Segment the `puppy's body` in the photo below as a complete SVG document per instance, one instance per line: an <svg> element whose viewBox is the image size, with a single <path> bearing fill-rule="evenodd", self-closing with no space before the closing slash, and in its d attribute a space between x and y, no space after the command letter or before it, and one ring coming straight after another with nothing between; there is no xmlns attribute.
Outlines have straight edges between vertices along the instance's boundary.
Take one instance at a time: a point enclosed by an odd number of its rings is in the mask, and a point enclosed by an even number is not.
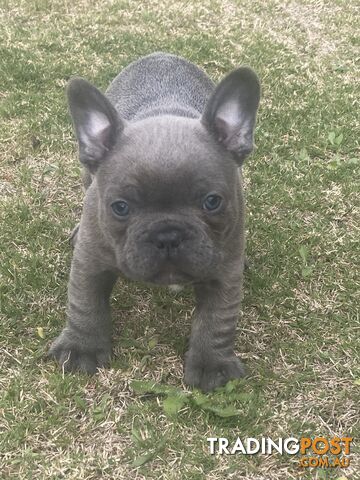
<svg viewBox="0 0 360 480"><path fill-rule="evenodd" d="M161 53L155 53L135 61L123 70L113 81L105 93L119 113L122 118L131 121L137 121L145 118L162 115L171 115L192 118L198 118L204 110L207 101L215 86L213 82L196 66L184 59L174 55Z"/></svg>
<svg viewBox="0 0 360 480"><path fill-rule="evenodd" d="M118 275L146 282L165 285L189 283L194 286L197 304L185 366L185 383L209 390L243 374L243 369L233 350L236 324L241 296L242 275L244 259L244 205L238 167L252 148L253 131L259 98L259 85L255 74L248 68L235 70L216 87L198 67L175 55L156 53L140 59L123 70L110 85L105 96L82 79L74 79L69 87L69 103L79 143L80 159L93 179L86 193L83 212L76 241L69 285L68 324L49 352L68 370L78 369L91 372L107 364L111 349L111 331L109 296Z"/></svg>

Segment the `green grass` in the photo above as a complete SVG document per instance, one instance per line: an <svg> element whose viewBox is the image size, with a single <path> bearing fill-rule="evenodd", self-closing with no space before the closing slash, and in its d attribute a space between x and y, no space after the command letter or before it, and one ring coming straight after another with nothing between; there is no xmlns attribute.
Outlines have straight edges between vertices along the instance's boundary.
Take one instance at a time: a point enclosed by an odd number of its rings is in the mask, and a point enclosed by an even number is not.
<svg viewBox="0 0 360 480"><path fill-rule="evenodd" d="M176 480L338 478L360 478L359 452L355 443L351 466L344 470L300 470L293 456L210 456L206 437L224 437L353 436L359 440L359 343L359 184L358 71L356 67L359 25L356 1L224 1L206 0L201 2L113 0L103 1L2 0L0 11L0 137L1 147L0 190L0 349L0 477L22 479L153 479ZM94 377L64 375L45 356L49 343L60 332L65 320L66 287L71 257L68 235L80 216L82 195L76 149L63 90L70 75L79 74L104 89L125 64L157 49L177 53L202 66L215 81L239 64L249 64L260 74L263 93L256 134L257 149L244 168L247 196L247 253L252 266L246 275L245 293L238 331L237 350L250 369L250 378L201 398L182 385L182 361L193 308L192 291L175 294L130 283L119 283L112 302L115 330L113 367ZM133 381L149 381L168 386L165 393L140 393Z"/></svg>

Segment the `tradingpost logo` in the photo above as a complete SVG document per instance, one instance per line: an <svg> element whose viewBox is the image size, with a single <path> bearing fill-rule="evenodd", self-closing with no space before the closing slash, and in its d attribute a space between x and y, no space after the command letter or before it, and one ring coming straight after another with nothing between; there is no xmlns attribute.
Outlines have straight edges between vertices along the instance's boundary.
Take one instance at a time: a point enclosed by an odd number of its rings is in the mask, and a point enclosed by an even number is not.
<svg viewBox="0 0 360 480"><path fill-rule="evenodd" d="M278 454L300 455L299 462L299 467L304 468L334 468L336 467L345 468L349 466L351 460L349 456L351 452L352 437L317 437L313 438L307 437L296 438L292 437L284 438L279 438L275 441L268 437L263 437L259 439L250 437L242 440L239 437L231 444L227 438L219 437L211 437L207 438L210 454L220 454L233 455L238 454L247 455L280 453Z"/></svg>

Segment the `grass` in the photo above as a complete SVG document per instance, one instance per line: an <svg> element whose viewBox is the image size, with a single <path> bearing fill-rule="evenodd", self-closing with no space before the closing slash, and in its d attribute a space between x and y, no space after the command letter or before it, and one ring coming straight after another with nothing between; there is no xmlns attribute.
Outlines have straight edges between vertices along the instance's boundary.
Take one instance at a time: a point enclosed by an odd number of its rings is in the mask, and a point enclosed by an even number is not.
<svg viewBox="0 0 360 480"><path fill-rule="evenodd" d="M3 0L0 9L0 116L1 120L0 337L0 477L22 479L153 479L176 480L339 478L360 478L358 441L359 425L359 291L359 134L356 60L359 28L356 1L227 1L205 0L201 2L110 0L101 2L56 0ZM70 75L79 74L104 89L120 69L139 56L158 50L181 54L204 68L215 81L240 63L252 66L261 78L263 91L256 135L257 149L244 168L247 194L247 252L252 266L247 275L236 349L250 368L250 378L203 397L182 385L182 360L193 307L192 291L175 294L126 282L119 283L113 299L115 343L113 365L92 378L78 375L64 375L44 357L50 342L60 332L65 320L66 287L71 257L68 236L81 212L82 193L75 145L63 90ZM347 469L299 469L298 458L278 455L210 456L206 437L299 437L304 436L355 436L352 463ZM155 384L155 392L146 393L146 380Z"/></svg>

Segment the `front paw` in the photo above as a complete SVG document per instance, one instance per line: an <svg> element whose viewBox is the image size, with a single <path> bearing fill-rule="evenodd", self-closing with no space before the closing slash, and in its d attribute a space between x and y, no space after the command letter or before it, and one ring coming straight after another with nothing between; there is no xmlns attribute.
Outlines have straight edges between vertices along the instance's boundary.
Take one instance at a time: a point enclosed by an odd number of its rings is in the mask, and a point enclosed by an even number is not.
<svg viewBox="0 0 360 480"><path fill-rule="evenodd" d="M90 374L96 373L97 369L108 365L111 352L110 345L101 345L98 340L89 341L89 338L85 339L77 340L71 337L68 332L63 331L61 335L54 341L50 348L48 353L49 357L55 358L65 372L69 372L78 371Z"/></svg>
<svg viewBox="0 0 360 480"><path fill-rule="evenodd" d="M225 385L229 380L244 377L246 373L244 367L239 359L234 355L232 355L228 358L219 357L216 360L210 355L205 359L193 354L189 351L186 355L185 364L184 380L187 385L199 388L205 392L211 391L218 387Z"/></svg>

